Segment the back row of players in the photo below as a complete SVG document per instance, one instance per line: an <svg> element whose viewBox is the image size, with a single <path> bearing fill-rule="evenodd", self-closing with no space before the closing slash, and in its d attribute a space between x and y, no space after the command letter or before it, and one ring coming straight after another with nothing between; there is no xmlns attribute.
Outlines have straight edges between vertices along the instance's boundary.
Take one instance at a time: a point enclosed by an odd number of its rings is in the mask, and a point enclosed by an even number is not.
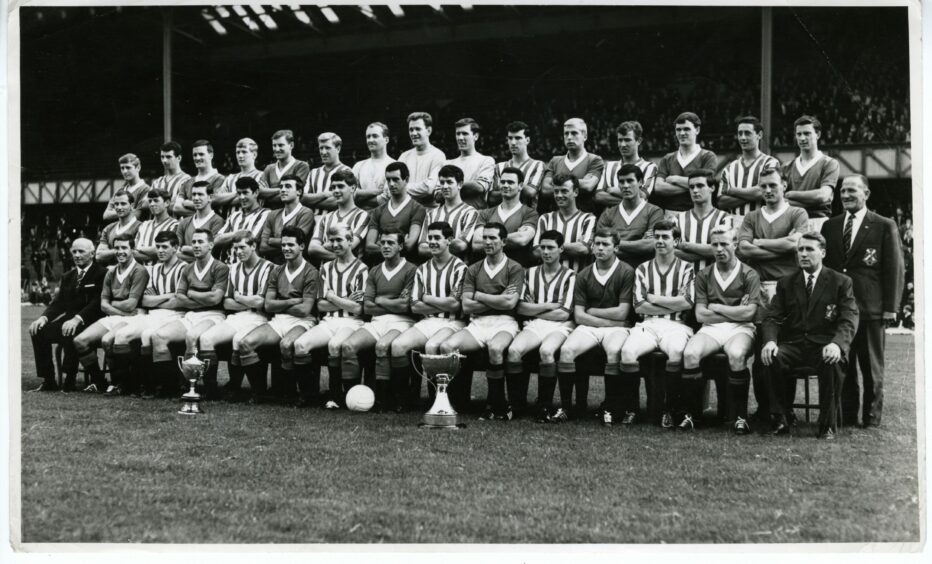
<svg viewBox="0 0 932 564"><path fill-rule="evenodd" d="M253 390L264 390L265 370L255 349L279 341L283 368L297 376L305 400L314 395L316 380L309 369L311 350L328 348L332 406L339 406L341 381L348 387L360 380L359 352L375 347L378 400L401 408L410 374L408 350L425 347L428 352L489 349L489 418L511 418L504 382L514 407L524 407L528 377L521 358L533 349L540 349L540 419L560 422L568 417L577 356L601 344L607 356L604 424L620 416L630 424L637 411L638 357L657 348L666 353L668 390L663 425L692 428L700 359L721 349L728 355L735 432L747 433L748 357L753 349L761 287L796 270L797 240L809 230L809 218L827 217L838 172L837 162L817 151L820 123L807 115L795 123L801 155L785 167L758 150L762 130L756 118L739 119L737 135L743 154L716 176L714 155L695 144L701 121L691 112L677 117L675 128L680 147L655 166L637 155L641 126L627 121L617 129L622 161L607 164L585 150L586 126L575 118L563 126L567 154L545 164L529 158L527 125L517 122L508 125L511 160L498 164L474 151L479 125L467 118L455 124L460 156L448 162L429 142L431 116L417 112L408 119L413 148L394 161L385 155L387 128L377 122L366 130L371 157L350 169L339 162L340 137L328 133L318 137L323 166L314 170L291 156L291 132L273 135L275 162L260 174L254 167L256 144L247 138L237 144L241 172L224 178L212 169L210 144L198 141L193 148L197 177L180 172L180 147L170 142L161 149L166 172L150 189L138 186L138 158L120 158L128 186L113 196L105 216L118 218L105 229L96 254L99 261L119 263L106 282L101 306L107 316L82 332L74 342L99 390L105 385L93 348L99 341L112 346L113 393L138 387L131 374L170 374L169 343L184 340L188 350L212 362L206 381L209 395L216 396L216 345L232 342L231 388L248 376ZM557 380L561 386L561 409L549 410ZM764 414L771 395L754 388ZM697 333L687 322L691 311L704 326ZM139 220L140 202L145 200L151 219ZM851 176L850 181L867 192L866 179ZM143 341L138 356L130 344L135 338ZM131 362L151 367L138 372L129 369ZM633 330L633 311L644 318ZM516 316L528 319L520 334Z"/></svg>

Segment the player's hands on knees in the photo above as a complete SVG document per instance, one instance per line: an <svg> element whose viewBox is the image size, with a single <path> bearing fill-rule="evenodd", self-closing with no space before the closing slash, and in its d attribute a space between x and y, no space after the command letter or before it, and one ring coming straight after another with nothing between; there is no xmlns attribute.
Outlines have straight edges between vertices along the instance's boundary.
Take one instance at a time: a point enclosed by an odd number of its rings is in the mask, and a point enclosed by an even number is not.
<svg viewBox="0 0 932 564"><path fill-rule="evenodd" d="M775 358L777 354L779 349L777 343L773 341L768 341L764 346L761 352L761 357L762 363L766 366L770 366Z"/></svg>
<svg viewBox="0 0 932 564"><path fill-rule="evenodd" d="M48 318L45 316L41 316L29 325L29 332L31 336L35 336L48 322Z"/></svg>
<svg viewBox="0 0 932 564"><path fill-rule="evenodd" d="M842 357L842 353L840 347L835 343L830 343L823 348L823 361L827 364L835 364L840 361Z"/></svg>

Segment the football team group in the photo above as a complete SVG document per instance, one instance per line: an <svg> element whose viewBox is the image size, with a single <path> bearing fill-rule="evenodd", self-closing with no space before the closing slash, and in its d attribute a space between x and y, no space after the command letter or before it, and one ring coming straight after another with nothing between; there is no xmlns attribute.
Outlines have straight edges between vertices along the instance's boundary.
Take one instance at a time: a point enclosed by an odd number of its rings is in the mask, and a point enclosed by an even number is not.
<svg viewBox="0 0 932 564"><path fill-rule="evenodd" d="M678 148L654 164L638 155L643 133L640 123L626 120L616 129L620 161L606 161L586 150L587 126L581 118L568 119L562 127L566 152L545 162L530 157L534 133L521 121L506 126L510 159L499 163L475 150L481 127L469 117L454 123L458 154L452 159L431 144L432 116L417 111L406 118L412 147L395 159L388 155L389 128L376 121L365 130L370 157L350 167L340 161L341 137L331 132L317 136L321 167L294 158L293 132L281 129L271 136L272 164L257 169L258 144L248 137L236 143L237 172L224 176L213 167L213 147L202 139L191 146L194 176L182 171L183 149L175 142L164 143L159 154L165 173L149 185L140 178L140 160L130 153L118 159L126 185L112 196L103 217L108 223L98 243L78 238L71 247L75 268L66 273L54 301L29 328L41 390L74 391L80 368L89 380L84 392L178 397L182 382L177 359L195 355L208 365L202 383L208 400L276 401L341 410L347 390L364 379L374 385L377 411L420 409L422 386L411 352L468 354L466 371L450 385L453 405L468 412L473 367L484 367L488 385L483 420L506 421L521 415L556 424L586 415L590 375L603 375L605 395L597 414L604 426L649 420L667 429L691 430L700 422L707 378L716 381L720 413L738 435L757 429L777 435L793 432L797 377L819 377L819 438L834 439L842 425L880 425L883 400L884 325L895 318L903 286L903 260L895 223L868 210L868 178L855 174L839 179L839 162L819 151L820 122L808 115L794 122L799 156L783 164L760 150L763 128L754 116L736 120L737 158L719 168L717 155L699 146L700 117L687 111L672 124ZM654 417L645 417L640 407L640 379L647 378ZM228 362L229 382L218 386L218 361ZM528 405L530 373L537 374L537 399ZM320 393L321 367L327 366L329 390ZM747 414L752 384L758 412ZM836 196L845 211L830 218Z"/></svg>

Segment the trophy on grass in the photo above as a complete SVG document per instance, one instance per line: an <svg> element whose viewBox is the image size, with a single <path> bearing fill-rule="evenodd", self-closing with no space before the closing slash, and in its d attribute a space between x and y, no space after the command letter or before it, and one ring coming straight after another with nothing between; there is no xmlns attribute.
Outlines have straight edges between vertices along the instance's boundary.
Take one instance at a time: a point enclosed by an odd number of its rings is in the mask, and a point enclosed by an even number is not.
<svg viewBox="0 0 932 564"><path fill-rule="evenodd" d="M446 354L423 354L415 351L411 354L420 358L423 372L417 370L415 364L415 371L423 378L436 387L436 396L433 405L423 417L422 423L418 424L421 428L442 429L455 429L465 427L465 424L460 423L458 415L451 405L447 391L448 386L459 372L461 363L465 356L457 352Z"/></svg>
<svg viewBox="0 0 932 564"><path fill-rule="evenodd" d="M206 362L197 358L196 354L186 360L182 357L177 358L178 365L184 378L190 385L190 390L182 395L182 406L177 413L187 415L197 415L205 413L200 406L202 398L197 392L195 388L199 379L201 379L209 367L210 363L209 358Z"/></svg>

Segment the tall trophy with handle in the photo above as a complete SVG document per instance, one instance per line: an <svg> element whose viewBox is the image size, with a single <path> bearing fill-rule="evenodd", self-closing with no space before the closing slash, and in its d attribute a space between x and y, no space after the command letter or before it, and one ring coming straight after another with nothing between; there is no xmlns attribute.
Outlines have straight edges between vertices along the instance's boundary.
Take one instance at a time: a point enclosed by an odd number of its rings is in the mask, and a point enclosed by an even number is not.
<svg viewBox="0 0 932 564"><path fill-rule="evenodd" d="M186 360L182 357L177 358L178 365L185 380L189 382L191 389L182 396L182 406L177 413L187 415L196 415L205 414L200 405L202 397L196 390L196 384L203 376L210 364L210 360L204 361L198 359L196 353Z"/></svg>
<svg viewBox="0 0 932 564"><path fill-rule="evenodd" d="M420 358L422 371L418 371L415 364L415 371L424 379L436 388L436 395L433 405L423 417L422 423L418 424L421 428L440 429L458 429L466 426L459 421L459 416L451 405L447 391L448 386L459 372L462 360L464 356L457 352L446 354L424 354L414 351L413 355Z"/></svg>

